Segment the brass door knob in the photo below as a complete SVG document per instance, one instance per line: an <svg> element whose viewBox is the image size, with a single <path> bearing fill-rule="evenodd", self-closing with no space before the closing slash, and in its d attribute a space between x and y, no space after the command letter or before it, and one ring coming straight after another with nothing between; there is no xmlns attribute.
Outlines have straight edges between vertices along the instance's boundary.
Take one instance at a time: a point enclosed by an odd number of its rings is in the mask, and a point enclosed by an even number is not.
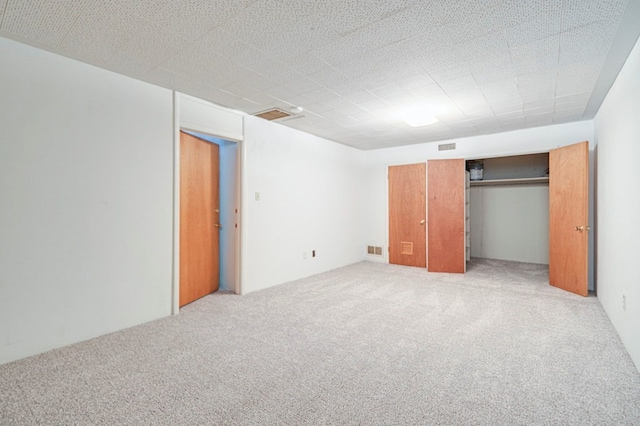
<svg viewBox="0 0 640 426"><path fill-rule="evenodd" d="M424 225L426 221L424 219L419 222L421 223L419 224Z"/></svg>
<svg viewBox="0 0 640 426"><path fill-rule="evenodd" d="M214 227L219 228L217 229L222 229L222 225L220 223L216 223L215 225L214 223Z"/></svg>

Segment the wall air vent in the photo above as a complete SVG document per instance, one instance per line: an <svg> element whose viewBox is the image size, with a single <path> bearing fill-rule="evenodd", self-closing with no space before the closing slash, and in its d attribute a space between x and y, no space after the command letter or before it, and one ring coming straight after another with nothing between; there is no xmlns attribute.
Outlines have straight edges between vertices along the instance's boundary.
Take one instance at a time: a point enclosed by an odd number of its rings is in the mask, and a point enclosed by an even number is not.
<svg viewBox="0 0 640 426"><path fill-rule="evenodd" d="M367 246L367 254L371 255L382 256L382 247L378 246Z"/></svg>
<svg viewBox="0 0 640 426"><path fill-rule="evenodd" d="M267 110L254 114L256 116L267 120L272 121L292 116L293 114L282 110L277 108L274 108Z"/></svg>
<svg viewBox="0 0 640 426"><path fill-rule="evenodd" d="M456 148L456 144L454 143L450 143L446 144L442 144L438 145L438 151L455 150Z"/></svg>

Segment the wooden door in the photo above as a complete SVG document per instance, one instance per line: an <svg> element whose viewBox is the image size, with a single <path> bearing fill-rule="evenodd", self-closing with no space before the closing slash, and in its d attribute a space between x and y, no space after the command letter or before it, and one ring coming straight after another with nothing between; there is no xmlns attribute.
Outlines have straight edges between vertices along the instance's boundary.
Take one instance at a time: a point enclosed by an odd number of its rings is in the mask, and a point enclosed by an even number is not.
<svg viewBox="0 0 640 426"><path fill-rule="evenodd" d="M180 136L180 287L179 305L183 306L199 298L218 290L219 282L219 146L185 133L181 131Z"/></svg>
<svg viewBox="0 0 640 426"><path fill-rule="evenodd" d="M550 234L549 265L549 281L551 285L584 296L588 294L588 167L589 158L588 141L552 150L549 155L549 230Z"/></svg>
<svg viewBox="0 0 640 426"><path fill-rule="evenodd" d="M466 268L465 239L465 161L461 159L452 159L448 160L430 160L427 165L428 231L428 271L433 272L445 272L464 273Z"/></svg>
<svg viewBox="0 0 640 426"><path fill-rule="evenodd" d="M426 267L426 201L425 197L426 183L426 176L425 163L397 166L390 166L388 171L389 189L389 262L393 264L421 267Z"/></svg>

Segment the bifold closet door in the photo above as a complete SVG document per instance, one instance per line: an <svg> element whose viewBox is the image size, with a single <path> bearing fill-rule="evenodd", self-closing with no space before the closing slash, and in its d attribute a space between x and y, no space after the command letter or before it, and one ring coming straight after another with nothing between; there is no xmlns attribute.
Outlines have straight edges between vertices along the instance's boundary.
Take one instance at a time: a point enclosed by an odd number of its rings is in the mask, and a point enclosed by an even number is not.
<svg viewBox="0 0 640 426"><path fill-rule="evenodd" d="M428 271L435 272L464 273L466 269L465 232L465 159L450 159L448 160L429 160L427 164L428 246Z"/></svg>

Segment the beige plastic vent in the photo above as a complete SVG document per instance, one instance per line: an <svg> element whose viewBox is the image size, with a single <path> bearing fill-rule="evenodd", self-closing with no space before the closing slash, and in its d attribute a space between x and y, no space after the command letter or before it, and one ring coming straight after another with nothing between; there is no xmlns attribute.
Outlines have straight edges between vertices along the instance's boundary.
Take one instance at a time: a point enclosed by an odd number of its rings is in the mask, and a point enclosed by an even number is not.
<svg viewBox="0 0 640 426"><path fill-rule="evenodd" d="M273 108L273 109L268 110L254 114L255 116L271 121L280 119L291 116L292 114L277 108Z"/></svg>
<svg viewBox="0 0 640 426"><path fill-rule="evenodd" d="M373 255L382 256L382 247L378 246L367 246L367 254Z"/></svg>

